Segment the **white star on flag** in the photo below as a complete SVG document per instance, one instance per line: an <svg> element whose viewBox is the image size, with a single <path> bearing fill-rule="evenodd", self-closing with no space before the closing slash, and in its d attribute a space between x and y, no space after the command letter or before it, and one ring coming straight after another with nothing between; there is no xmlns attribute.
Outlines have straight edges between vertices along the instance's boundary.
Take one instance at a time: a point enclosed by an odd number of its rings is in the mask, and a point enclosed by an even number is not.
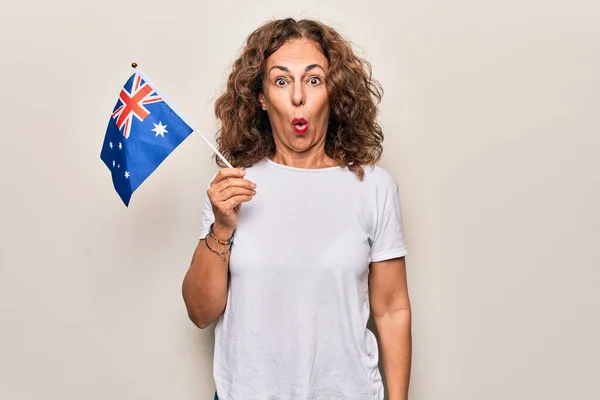
<svg viewBox="0 0 600 400"><path fill-rule="evenodd" d="M115 160L112 161L112 165L114 168L116 163Z"/></svg>
<svg viewBox="0 0 600 400"><path fill-rule="evenodd" d="M109 142L109 146L112 150L113 146L113 143L111 142L113 141Z"/></svg>
<svg viewBox="0 0 600 400"><path fill-rule="evenodd" d="M121 142L119 142L119 149L123 149L121 148L123 147Z"/></svg>
<svg viewBox="0 0 600 400"><path fill-rule="evenodd" d="M125 171L125 177L127 180L130 176L130 172L129 171Z"/></svg>
<svg viewBox="0 0 600 400"><path fill-rule="evenodd" d="M162 123L160 120L158 124L153 123L153 124L155 128L151 130L155 132L156 132L155 136L156 138L159 134L160 135L164 138L164 133L168 133L168 131L166 129L167 125L162 125Z"/></svg>

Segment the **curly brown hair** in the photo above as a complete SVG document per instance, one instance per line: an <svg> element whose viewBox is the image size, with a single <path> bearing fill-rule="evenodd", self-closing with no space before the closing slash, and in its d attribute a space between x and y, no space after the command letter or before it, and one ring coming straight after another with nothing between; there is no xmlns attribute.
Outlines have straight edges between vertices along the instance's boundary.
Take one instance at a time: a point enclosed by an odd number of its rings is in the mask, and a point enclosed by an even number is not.
<svg viewBox="0 0 600 400"><path fill-rule="evenodd" d="M288 41L303 38L313 41L319 45L330 66L327 75L326 84L331 109L325 144L325 153L341 166L346 166L362 179L364 172L362 166L378 162L382 152L383 132L376 119L378 112L377 104L381 101L383 91L379 82L373 79L371 65L365 60L355 55L349 42L333 29L322 23L306 19L298 20L287 18L266 23L249 35L240 56L234 63L227 81L226 89L215 102L215 114L218 122L217 141L218 149L234 167L248 167L260 160L274 155L276 149L268 116L259 103L259 95L262 91L267 58ZM225 166L221 159L215 156L215 160L220 167Z"/></svg>

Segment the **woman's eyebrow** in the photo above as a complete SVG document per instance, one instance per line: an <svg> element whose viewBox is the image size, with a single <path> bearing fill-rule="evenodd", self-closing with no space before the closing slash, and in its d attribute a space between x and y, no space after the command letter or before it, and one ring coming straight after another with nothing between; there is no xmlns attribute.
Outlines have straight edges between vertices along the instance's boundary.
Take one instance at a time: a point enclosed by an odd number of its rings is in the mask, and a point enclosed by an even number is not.
<svg viewBox="0 0 600 400"><path fill-rule="evenodd" d="M321 68L325 73L325 69L319 64L310 64L305 68L305 72L307 72L315 68ZM270 73L273 69L279 69L286 72L290 72L289 68L279 65L273 65L269 70Z"/></svg>
<svg viewBox="0 0 600 400"><path fill-rule="evenodd" d="M273 65L269 70L269 72L273 70L274 69L279 69L286 72L289 72L289 69L286 67L278 65Z"/></svg>
<svg viewBox="0 0 600 400"><path fill-rule="evenodd" d="M324 73L325 71L325 69L319 64L310 64L305 68L305 72L307 72L315 68L319 68L323 70Z"/></svg>

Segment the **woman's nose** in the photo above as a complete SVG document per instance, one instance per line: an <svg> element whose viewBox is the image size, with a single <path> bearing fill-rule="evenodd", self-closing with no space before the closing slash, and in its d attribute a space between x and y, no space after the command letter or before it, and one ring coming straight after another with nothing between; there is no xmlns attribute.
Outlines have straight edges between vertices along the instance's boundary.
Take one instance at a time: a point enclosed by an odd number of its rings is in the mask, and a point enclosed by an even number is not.
<svg viewBox="0 0 600 400"><path fill-rule="evenodd" d="M292 102L294 106L300 106L304 104L305 102L305 93L303 85L299 84L300 85L294 85L294 89L292 95Z"/></svg>

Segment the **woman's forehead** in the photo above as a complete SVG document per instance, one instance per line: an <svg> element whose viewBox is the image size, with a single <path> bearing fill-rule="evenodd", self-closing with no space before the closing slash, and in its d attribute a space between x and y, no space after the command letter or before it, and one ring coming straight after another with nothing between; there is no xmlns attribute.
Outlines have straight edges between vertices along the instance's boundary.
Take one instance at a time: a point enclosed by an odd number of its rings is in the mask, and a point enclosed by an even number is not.
<svg viewBox="0 0 600 400"><path fill-rule="evenodd" d="M267 70L274 66L281 66L291 70L296 69L303 69L310 65L317 64L326 69L328 65L327 59L322 52L318 43L304 39L299 39L284 43L280 48L267 58Z"/></svg>

